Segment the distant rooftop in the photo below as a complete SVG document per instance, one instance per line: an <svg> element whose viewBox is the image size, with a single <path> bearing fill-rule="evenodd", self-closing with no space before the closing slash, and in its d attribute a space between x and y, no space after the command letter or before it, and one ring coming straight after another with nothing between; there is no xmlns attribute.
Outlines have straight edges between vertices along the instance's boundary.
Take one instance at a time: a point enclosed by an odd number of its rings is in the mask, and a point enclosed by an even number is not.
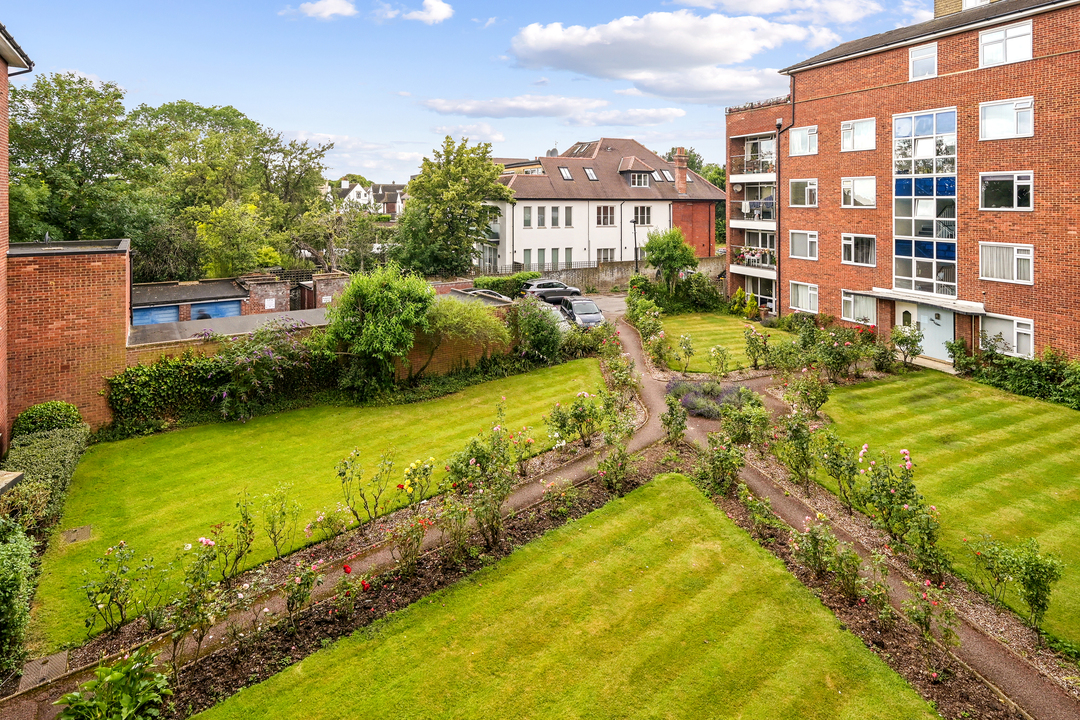
<svg viewBox="0 0 1080 720"><path fill-rule="evenodd" d="M138 284L132 285L131 301L132 307L143 307L182 304L228 299L247 298L250 292L241 286L238 280L231 278L181 282L176 281Z"/></svg>
<svg viewBox="0 0 1080 720"><path fill-rule="evenodd" d="M67 255L113 253L127 253L130 248L130 241L126 239L61 242L33 242L11 243L8 248L8 257Z"/></svg>

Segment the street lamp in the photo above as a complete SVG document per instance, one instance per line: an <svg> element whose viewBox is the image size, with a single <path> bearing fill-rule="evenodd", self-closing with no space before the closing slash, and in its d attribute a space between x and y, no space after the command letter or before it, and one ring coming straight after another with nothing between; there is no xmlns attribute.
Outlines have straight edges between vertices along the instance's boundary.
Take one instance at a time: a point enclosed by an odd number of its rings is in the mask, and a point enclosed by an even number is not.
<svg viewBox="0 0 1080 720"><path fill-rule="evenodd" d="M635 275L639 274L639 270L638 263L639 255L637 242L636 235L636 227L638 223L637 217L629 221L633 226L633 231L635 251Z"/></svg>

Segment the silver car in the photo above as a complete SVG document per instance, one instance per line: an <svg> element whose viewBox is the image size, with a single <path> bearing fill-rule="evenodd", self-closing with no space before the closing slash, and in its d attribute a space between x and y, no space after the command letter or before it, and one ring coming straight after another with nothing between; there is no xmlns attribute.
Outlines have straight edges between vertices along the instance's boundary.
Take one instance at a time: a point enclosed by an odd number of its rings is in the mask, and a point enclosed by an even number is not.
<svg viewBox="0 0 1080 720"><path fill-rule="evenodd" d="M561 302L561 311L568 321L580 327L594 327L604 323L605 319L600 309L591 299L579 297L564 297Z"/></svg>

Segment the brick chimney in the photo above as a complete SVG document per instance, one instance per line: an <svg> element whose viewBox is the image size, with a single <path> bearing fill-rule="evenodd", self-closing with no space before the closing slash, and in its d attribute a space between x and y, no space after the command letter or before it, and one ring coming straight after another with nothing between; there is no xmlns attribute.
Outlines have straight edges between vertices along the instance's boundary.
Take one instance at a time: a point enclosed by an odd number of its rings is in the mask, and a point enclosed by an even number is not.
<svg viewBox="0 0 1080 720"><path fill-rule="evenodd" d="M687 155L684 147L677 147L675 153L674 159L675 175L675 186L679 195L686 195L687 191Z"/></svg>

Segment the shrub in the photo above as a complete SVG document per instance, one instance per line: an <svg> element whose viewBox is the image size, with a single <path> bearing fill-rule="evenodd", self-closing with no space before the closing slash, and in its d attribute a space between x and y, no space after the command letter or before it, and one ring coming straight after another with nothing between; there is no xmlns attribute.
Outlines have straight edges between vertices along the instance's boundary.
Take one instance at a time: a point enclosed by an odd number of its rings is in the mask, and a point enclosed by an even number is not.
<svg viewBox="0 0 1080 720"><path fill-rule="evenodd" d="M683 363L683 373L686 373L691 360L695 353L692 337L688 334L680 335L679 342L679 357Z"/></svg>
<svg viewBox="0 0 1080 720"><path fill-rule="evenodd" d="M735 443L762 446L766 440L771 418L764 406L758 401L757 403L745 402L741 405L732 404L722 406L721 413L722 426L725 432Z"/></svg>
<svg viewBox="0 0 1080 720"><path fill-rule="evenodd" d="M760 537L769 529L784 529L784 524L777 517L771 507L771 502L768 497L760 498L753 495L744 483L739 483L737 487L737 495L739 500L748 510L752 533Z"/></svg>
<svg viewBox="0 0 1080 720"><path fill-rule="evenodd" d="M665 430L667 441L673 444L679 442L683 438L686 428L687 413L678 400L672 396L666 396L665 400L668 409L661 415L661 422Z"/></svg>
<svg viewBox="0 0 1080 720"><path fill-rule="evenodd" d="M739 473L746 463L743 451L731 442L731 438L725 438L716 433L709 433L708 438L708 449L703 452L696 469L695 477L703 491L708 495L728 495L738 482Z"/></svg>
<svg viewBox="0 0 1080 720"><path fill-rule="evenodd" d="M272 492L262 496L261 512L264 532L272 544L275 550L275 557L280 558L283 552L291 547L297 528L301 507L298 502L289 498L289 493L292 487L290 484L281 483L276 486Z"/></svg>
<svg viewBox="0 0 1080 720"><path fill-rule="evenodd" d="M734 294L729 304L729 313L735 315L743 315L745 311L747 298L746 294L743 288L739 287Z"/></svg>
<svg viewBox="0 0 1080 720"><path fill-rule="evenodd" d="M100 718L130 718L134 720L158 716L163 698L171 696L167 676L154 670L155 655L146 647L141 647L109 667L102 665L95 669L95 678L82 684L78 691L64 695L54 704L65 706L59 716L63 720L96 720Z"/></svg>
<svg viewBox="0 0 1080 720"><path fill-rule="evenodd" d="M450 490L467 497L475 518L478 529L488 548L496 547L501 537L502 521L501 506L514 488L514 461L511 449L510 432L504 428L503 413L500 407L498 417L489 430L471 439L462 450L454 454L447 463L445 483Z"/></svg>
<svg viewBox="0 0 1080 720"><path fill-rule="evenodd" d="M1021 597L1029 609L1029 621L1034 628L1038 629L1049 607L1052 586L1061 579L1063 572L1063 564L1053 555L1040 553L1038 541L1032 538L1022 543L1017 551L1019 562L1019 590Z"/></svg>
<svg viewBox="0 0 1080 720"><path fill-rule="evenodd" d="M614 495L621 495L625 488L626 483L633 469L632 462L625 443L617 441L611 444L610 449L597 465L597 477L606 491Z"/></svg>
<svg viewBox="0 0 1080 720"><path fill-rule="evenodd" d="M533 271L518 272L506 277L493 277L487 276L477 277L474 281L474 287L492 290L512 298L518 297L525 282L542 277L542 273Z"/></svg>
<svg viewBox="0 0 1080 720"><path fill-rule="evenodd" d="M1009 585L1021 575L1021 559L1015 549L987 536L982 540L969 545L974 561L974 581L978 588L998 604L1003 604Z"/></svg>
<svg viewBox="0 0 1080 720"><path fill-rule="evenodd" d="M843 378L856 372L858 361L863 357L863 344L858 341L856 333L848 328L837 327L827 331L818 332L816 353L819 361L826 371L831 381L836 382Z"/></svg>
<svg viewBox="0 0 1080 720"><path fill-rule="evenodd" d="M830 384L823 380L816 368L810 368L805 371L791 377L786 381L784 397L791 404L808 412L812 417L816 417L821 407L827 402L830 392Z"/></svg>
<svg viewBox="0 0 1080 720"><path fill-rule="evenodd" d="M454 492L449 492L443 495L440 510L436 523L441 532L445 555L450 562L461 563L467 559L470 546L469 541L471 530L469 524L469 519L473 511L467 500L467 496Z"/></svg>
<svg viewBox="0 0 1080 720"><path fill-rule="evenodd" d="M816 470L817 465L816 456L813 449L813 434L805 417L796 413L784 418L783 423L784 435L776 449L776 455L789 471L793 480L809 491L810 478Z"/></svg>
<svg viewBox="0 0 1080 720"><path fill-rule="evenodd" d="M927 580L920 584L904 581L913 598L903 601L902 606L906 615L920 629L930 668L940 668L948 657L948 648L959 645L959 639L955 631L957 615L949 600L949 594L943 582L936 586ZM937 658L933 658L930 654L934 652L934 648L938 648ZM934 672L933 677L938 677L938 673Z"/></svg>
<svg viewBox="0 0 1080 720"><path fill-rule="evenodd" d="M296 617L310 601L314 587L322 584L325 578L320 572L320 563L317 562L309 566L302 563L296 563L295 570L284 583L284 592L286 603L286 608L290 619L290 623L294 630Z"/></svg>
<svg viewBox="0 0 1080 720"><path fill-rule="evenodd" d="M25 657L24 643L30 618L29 607L33 589L33 545L18 524L0 516L0 673L5 674L20 671Z"/></svg>
<svg viewBox="0 0 1080 720"><path fill-rule="evenodd" d="M812 363L814 359L803 352L796 339L789 343L785 342L768 346L764 359L764 364L768 367L774 368L784 373L789 373L806 367Z"/></svg>
<svg viewBox="0 0 1080 720"><path fill-rule="evenodd" d="M917 491L913 480L914 474L914 464L906 450L901 451L903 459L898 471L893 469L887 456L882 452L879 459L866 461L865 456L868 452L868 447L865 443L859 454L859 464L869 464L865 471L868 482L865 498L866 502L873 510L874 525L887 532L894 542L902 542L912 519L922 505L923 498ZM864 474L864 470L860 468L860 474Z"/></svg>
<svg viewBox="0 0 1080 720"><path fill-rule="evenodd" d="M753 325L747 324L744 329L744 336L746 344L746 354L751 363L753 369L758 369L762 361L766 358L768 351L768 342L769 334L760 332L755 329Z"/></svg>
<svg viewBox="0 0 1080 720"><path fill-rule="evenodd" d="M889 572L888 557L873 550L870 566L870 572L862 584L862 593L866 596L860 600L866 603L877 613L877 619L885 628L889 628L895 623L897 616L891 602L887 580Z"/></svg>
<svg viewBox="0 0 1080 720"><path fill-rule="evenodd" d="M702 312L711 312L723 308L724 301L717 285L702 273L693 273L677 284L677 298L690 309Z"/></svg>
<svg viewBox="0 0 1080 720"><path fill-rule="evenodd" d="M850 601L857 599L864 585L859 574L861 566L861 558L850 543L839 542L834 549L834 553L829 565L834 575L835 583L840 594Z"/></svg>
<svg viewBox="0 0 1080 720"><path fill-rule="evenodd" d="M709 349L709 363L710 371L715 380L719 380L727 374L730 357L729 352L726 348L720 345L716 345Z"/></svg>
<svg viewBox="0 0 1080 720"><path fill-rule="evenodd" d="M888 340L881 340L874 345L870 354L872 359L874 370L878 372L891 372L895 366L896 360L896 347Z"/></svg>
<svg viewBox="0 0 1080 720"><path fill-rule="evenodd" d="M892 344L901 355L903 364L908 367L912 358L919 356L922 352L923 331L915 326L899 325L893 327L891 335Z"/></svg>
<svg viewBox="0 0 1080 720"><path fill-rule="evenodd" d="M796 559L813 573L815 577L821 577L829 570L836 552L837 540L825 522L825 516L818 512L816 519L806 518L806 531L801 533L797 531L793 532L792 545L793 551Z"/></svg>
<svg viewBox="0 0 1080 720"><path fill-rule="evenodd" d="M415 573L427 530L435 524L432 520L424 516L412 516L404 521L396 524L387 532L387 536L391 541L391 551L397 564L397 571L402 576L410 576Z"/></svg>
<svg viewBox="0 0 1080 720"><path fill-rule="evenodd" d="M521 356L548 364L558 362L562 341L562 333L559 327L559 319L544 302L534 297L526 297L513 305L509 312L508 317L512 337L518 352Z"/></svg>
<svg viewBox="0 0 1080 720"><path fill-rule="evenodd" d="M855 452L846 445L836 434L832 427L828 427L815 433L814 444L818 464L837 482L839 496L844 507L851 513L854 507L861 507L861 501L857 486L859 474L859 463Z"/></svg>
<svg viewBox="0 0 1080 720"><path fill-rule="evenodd" d="M544 485L542 504L546 506L548 515L554 519L566 519L571 513L575 504L580 496L580 491L571 481L558 478Z"/></svg>
<svg viewBox="0 0 1080 720"><path fill-rule="evenodd" d="M103 556L95 559L98 569L98 577L90 579L90 573L84 570L83 574L88 581L79 588L85 592L91 611L85 623L89 633L98 620L102 621L106 632L115 631L126 622L128 611L134 603L133 587L145 572L147 565L139 569L134 566L135 552L121 540L116 546L107 548Z"/></svg>
<svg viewBox="0 0 1080 720"><path fill-rule="evenodd" d="M591 447L592 437L597 431L602 420L602 407L597 399L598 395L590 395L586 392L580 392L568 408L559 403L554 406L546 419L546 423L550 426L549 436L560 439L567 443L572 442L576 439L581 439L585 447Z"/></svg>
<svg viewBox="0 0 1080 720"><path fill-rule="evenodd" d="M748 298L744 311L744 317L749 320L754 320L759 318L760 312L760 308L755 295L751 293Z"/></svg>
<svg viewBox="0 0 1080 720"><path fill-rule="evenodd" d="M89 432L85 425L73 428L54 430L24 435L12 440L7 457L0 467L3 471L24 472L23 482L0 498L0 513L16 521L28 531L40 530L60 517L65 503L68 486L89 438Z"/></svg>
<svg viewBox="0 0 1080 720"><path fill-rule="evenodd" d="M60 429L76 428L82 424L82 417L77 407L69 403L61 401L49 401L29 407L17 416L12 426L11 436L14 438L23 435Z"/></svg>

